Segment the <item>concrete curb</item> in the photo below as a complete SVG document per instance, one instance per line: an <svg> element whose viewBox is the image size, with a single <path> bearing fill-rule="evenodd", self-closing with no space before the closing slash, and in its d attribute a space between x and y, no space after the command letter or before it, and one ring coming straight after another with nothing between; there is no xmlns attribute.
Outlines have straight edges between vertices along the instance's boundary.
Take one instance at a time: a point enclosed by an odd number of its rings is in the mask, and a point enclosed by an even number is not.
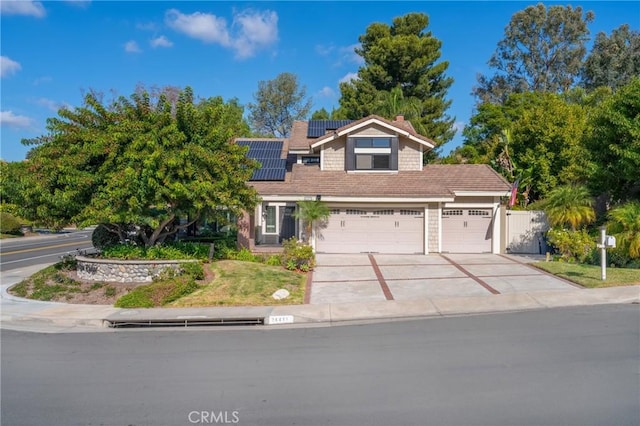
<svg viewBox="0 0 640 426"><path fill-rule="evenodd" d="M401 319L454 316L532 310L605 304L640 304L640 285L577 290L552 290L467 297L445 297L404 300L367 302L244 307L121 309L106 305L77 305L62 303L32 301L7 294L7 288L14 283L6 284L2 282L0 328L15 330L53 333L70 332L114 331L106 326L113 322L133 322L156 321L160 322L199 321L232 321L244 318L261 318L268 327L283 325L333 325L366 321L380 321Z"/></svg>
<svg viewBox="0 0 640 426"><path fill-rule="evenodd" d="M421 299L409 301L385 301L361 303L251 307L140 309L122 309L105 306L60 304L31 312L2 313L1 327L5 329L17 329L43 332L49 326L53 332L67 331L71 328L81 328L75 331L105 331L108 323L115 321L126 322L200 320L223 320L229 322L242 318L263 318L266 325L277 327L277 324L310 325L327 325L354 322L468 315L545 309L605 304L640 304L640 286L628 286L586 290L580 293L572 292L550 291L473 297ZM291 316L292 321L278 322L269 319Z"/></svg>

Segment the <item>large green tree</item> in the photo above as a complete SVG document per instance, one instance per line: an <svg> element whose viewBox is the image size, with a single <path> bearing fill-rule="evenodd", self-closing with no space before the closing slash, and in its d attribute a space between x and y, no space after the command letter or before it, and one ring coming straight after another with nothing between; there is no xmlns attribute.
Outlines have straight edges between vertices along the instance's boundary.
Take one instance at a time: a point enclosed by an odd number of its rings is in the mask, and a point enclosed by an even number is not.
<svg viewBox="0 0 640 426"><path fill-rule="evenodd" d="M274 80L260 81L258 85L258 90L254 95L255 102L248 105L250 114L249 119L253 130L258 134L276 137L287 137L294 121L306 119L310 111L312 103L306 96L306 88L300 85L296 75L291 73L281 73Z"/></svg>
<svg viewBox="0 0 640 426"><path fill-rule="evenodd" d="M454 119L445 114L452 101L446 100L447 91L454 81L445 75L449 65L447 61L440 61L442 43L427 30L429 20L427 15L420 13L410 13L404 16L395 18L390 26L383 23L372 23L359 38L361 46L354 51L364 59L364 64L358 71L358 77L340 84L341 93L339 115L347 119L359 119L370 114L380 114L390 119L396 114L411 116L414 126L437 143L442 144L450 140L454 134L453 125ZM402 105L396 101L402 100Z"/></svg>
<svg viewBox="0 0 640 426"><path fill-rule="evenodd" d="M592 132L586 138L585 143L590 152L593 168L593 174L590 179L591 185L598 193L608 193L615 203L627 200L640 199L640 78L635 77L626 85L620 88L611 96L599 105L595 112L591 117Z"/></svg>
<svg viewBox="0 0 640 426"><path fill-rule="evenodd" d="M561 184L584 183L588 176L589 162L589 152L584 148L583 138L589 127L588 123L589 107L576 102L570 102L560 94L529 92L510 95L503 105L488 103L481 104L464 132L465 141L462 147L452 152L446 162L453 163L488 163L509 179L526 178L528 185L525 202L534 201L546 196L549 191ZM503 133L508 130L508 137Z"/></svg>
<svg viewBox="0 0 640 426"><path fill-rule="evenodd" d="M30 219L49 220L61 223L75 222L81 225L100 223L110 224L109 229L121 234L133 224L141 239L149 246L159 243L189 223L179 224L179 218L188 217L194 220L205 214L215 214L224 209L237 213L254 205L258 196L246 183L257 164L245 156L246 149L231 143L233 137L248 134L249 129L242 117L242 109L235 100L226 103L218 97L195 102L191 88L186 88L173 103L162 93L155 97L141 89L128 98L120 97L106 105L93 92L86 95L82 107L59 110L59 117L48 119L48 134L25 143L35 145L28 155L29 183L24 208Z"/></svg>
<svg viewBox="0 0 640 426"><path fill-rule="evenodd" d="M520 93L531 91L558 93L569 89L579 75L586 50L585 44L588 40L589 32L587 24L595 18L591 11L583 15L582 7L562 6L546 6L541 3L535 6L531 6L514 14L505 29L504 38L499 41L496 51L487 63L496 72L491 76L478 75L478 86L474 88L474 93L480 102L503 103L510 93Z"/></svg>
<svg viewBox="0 0 640 426"><path fill-rule="evenodd" d="M591 51L584 62L582 73L582 84L588 89L605 86L615 89L628 83L635 76L640 76L640 32L631 29L627 23L613 30L609 37L603 31L597 34Z"/></svg>

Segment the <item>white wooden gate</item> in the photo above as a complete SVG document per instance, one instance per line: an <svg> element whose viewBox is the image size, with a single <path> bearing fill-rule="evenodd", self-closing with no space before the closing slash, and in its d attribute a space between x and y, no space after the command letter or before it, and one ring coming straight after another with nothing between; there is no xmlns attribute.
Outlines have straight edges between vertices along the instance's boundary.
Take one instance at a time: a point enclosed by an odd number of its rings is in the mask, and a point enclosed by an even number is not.
<svg viewBox="0 0 640 426"><path fill-rule="evenodd" d="M549 227L544 211L518 211L510 210L506 212L506 231L507 235L506 248L506 253L533 254L544 254L547 250L546 241L544 237Z"/></svg>

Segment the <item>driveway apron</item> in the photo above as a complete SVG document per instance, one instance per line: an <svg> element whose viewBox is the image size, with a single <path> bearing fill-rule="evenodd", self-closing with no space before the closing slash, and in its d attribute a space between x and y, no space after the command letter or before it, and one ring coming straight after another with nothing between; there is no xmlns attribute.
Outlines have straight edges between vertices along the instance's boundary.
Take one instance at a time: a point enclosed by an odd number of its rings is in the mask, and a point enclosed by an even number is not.
<svg viewBox="0 0 640 426"><path fill-rule="evenodd" d="M351 254L347 255L317 254L317 267L313 271L310 304L343 303L394 300L412 300L424 298L481 296L489 297L495 294L503 294L540 291L578 291L580 287L535 268L513 257L488 254L448 254L414 255Z"/></svg>

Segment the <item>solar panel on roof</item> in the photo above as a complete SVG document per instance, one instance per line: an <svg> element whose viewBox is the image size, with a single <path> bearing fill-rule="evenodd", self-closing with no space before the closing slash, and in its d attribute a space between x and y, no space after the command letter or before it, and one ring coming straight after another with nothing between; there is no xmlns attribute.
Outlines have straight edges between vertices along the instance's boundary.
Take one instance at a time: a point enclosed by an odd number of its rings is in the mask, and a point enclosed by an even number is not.
<svg viewBox="0 0 640 426"><path fill-rule="evenodd" d="M245 141L241 140L236 143L241 146L248 146L247 157L255 160L260 163L261 167L255 171L250 179L252 181L284 181L286 173L286 159L281 159L283 141Z"/></svg>
<svg viewBox="0 0 640 426"><path fill-rule="evenodd" d="M310 120L308 123L308 128L307 137L311 138L315 138L320 137L326 134L327 130L335 130L353 122L353 120Z"/></svg>

